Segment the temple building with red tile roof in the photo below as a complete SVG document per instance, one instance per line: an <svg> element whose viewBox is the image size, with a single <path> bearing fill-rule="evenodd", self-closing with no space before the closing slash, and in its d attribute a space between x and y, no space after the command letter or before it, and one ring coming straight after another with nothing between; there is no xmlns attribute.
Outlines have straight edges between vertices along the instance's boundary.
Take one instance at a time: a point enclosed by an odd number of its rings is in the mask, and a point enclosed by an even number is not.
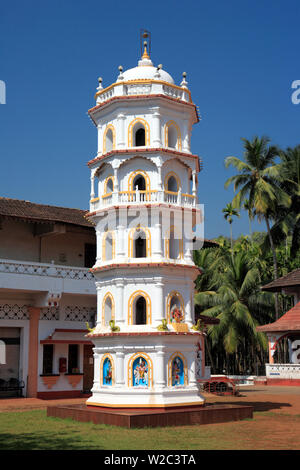
<svg viewBox="0 0 300 470"><path fill-rule="evenodd" d="M280 292L284 294L293 296L295 305L279 319L272 323L257 327L257 331L266 332L269 343L269 362L266 366L267 384L296 385L300 385L300 269L296 269L286 275L263 286L262 290L273 292ZM285 338L288 338L289 350L289 364L274 364L274 355L277 349L279 342Z"/></svg>

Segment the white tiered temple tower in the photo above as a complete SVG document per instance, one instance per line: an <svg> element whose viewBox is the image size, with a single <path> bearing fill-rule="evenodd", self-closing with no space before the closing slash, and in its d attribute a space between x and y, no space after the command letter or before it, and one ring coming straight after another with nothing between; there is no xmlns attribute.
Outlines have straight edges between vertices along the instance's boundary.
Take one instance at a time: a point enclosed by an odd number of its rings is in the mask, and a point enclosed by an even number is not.
<svg viewBox="0 0 300 470"><path fill-rule="evenodd" d="M196 369L204 376L204 338L201 330L194 329L194 281L199 272L192 259L192 228L200 211L197 205L197 174L200 170L199 157L191 153L190 138L192 127L199 119L187 85L185 72L180 86L175 85L173 79L161 66L153 67L148 44L145 40L143 54L137 66L126 71L120 66L117 81L104 89L100 78L96 96L96 105L88 112L98 131L98 154L88 164L91 171L91 196L89 218L95 225L97 237L97 259L92 271L96 279L97 295L97 325L89 335L94 344L94 386L86 405L121 408L157 408L199 405L205 404L199 392ZM197 363L197 353L203 363Z"/></svg>

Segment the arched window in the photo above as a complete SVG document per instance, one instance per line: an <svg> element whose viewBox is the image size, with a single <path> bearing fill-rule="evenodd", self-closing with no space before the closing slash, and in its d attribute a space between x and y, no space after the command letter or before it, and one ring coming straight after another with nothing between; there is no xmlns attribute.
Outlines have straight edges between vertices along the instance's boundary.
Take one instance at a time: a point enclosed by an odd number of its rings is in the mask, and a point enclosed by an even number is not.
<svg viewBox="0 0 300 470"><path fill-rule="evenodd" d="M136 130L135 135L135 142L134 146L145 146L145 129L144 127L140 127L140 128Z"/></svg>
<svg viewBox="0 0 300 470"><path fill-rule="evenodd" d="M150 232L148 228L142 228L138 226L137 228L132 228L129 234L128 245L128 253L130 258L143 258L151 256L151 241Z"/></svg>
<svg viewBox="0 0 300 470"><path fill-rule="evenodd" d="M139 174L134 178L133 183L133 190L139 189L137 190L141 191L145 191L146 189L146 183L145 178L141 175Z"/></svg>
<svg viewBox="0 0 300 470"><path fill-rule="evenodd" d="M109 325L109 321L114 320L115 315L114 311L115 309L113 296L108 292L106 294L103 299L102 306L102 324L105 325Z"/></svg>
<svg viewBox="0 0 300 470"><path fill-rule="evenodd" d="M177 148L177 143L178 137L176 128L173 126L169 126L168 131L168 147L173 148Z"/></svg>
<svg viewBox="0 0 300 470"><path fill-rule="evenodd" d="M114 189L113 176L108 176L110 177L107 177L104 183L104 194L108 194L112 193Z"/></svg>
<svg viewBox="0 0 300 470"><path fill-rule="evenodd" d="M103 139L103 154L107 153L111 151L115 148L115 129L113 125L111 124L109 124L106 128L104 132Z"/></svg>
<svg viewBox="0 0 300 470"><path fill-rule="evenodd" d="M177 181L174 176L170 176L169 180L168 178L168 183L167 187L168 191L177 192L178 192L178 188Z"/></svg>
<svg viewBox="0 0 300 470"><path fill-rule="evenodd" d="M143 258L147 256L146 237L146 233L142 230L137 230L135 234L133 257L138 258Z"/></svg>
<svg viewBox="0 0 300 470"><path fill-rule="evenodd" d="M128 304L128 325L134 325L151 324L151 300L149 296L146 292L142 291L136 291L130 296Z"/></svg>
<svg viewBox="0 0 300 470"><path fill-rule="evenodd" d="M180 129L176 122L172 121L170 121L166 123L165 128L165 146L171 148L179 150L182 150L181 135Z"/></svg>
<svg viewBox="0 0 300 470"><path fill-rule="evenodd" d="M135 118L130 124L128 128L128 147L145 146L150 146L150 127L148 123L145 119L141 118Z"/></svg>
<svg viewBox="0 0 300 470"><path fill-rule="evenodd" d="M166 239L165 240L165 256L168 258L176 260L177 259L182 259L183 255L183 246L182 235L179 230L175 230L175 226L172 226L169 231L169 233Z"/></svg>
<svg viewBox="0 0 300 470"><path fill-rule="evenodd" d="M172 171L166 174L164 181L164 186L165 190L171 192L178 193L179 190L181 186L181 184L180 180L178 176L175 172Z"/></svg>
<svg viewBox="0 0 300 470"><path fill-rule="evenodd" d="M110 297L107 297L104 306L104 322L107 326L109 323L112 319L112 301Z"/></svg>
<svg viewBox="0 0 300 470"><path fill-rule="evenodd" d="M103 234L102 245L102 260L105 261L112 260L115 256L115 243L114 234L111 232L107 232Z"/></svg>
<svg viewBox="0 0 300 470"><path fill-rule="evenodd" d="M147 307L145 297L141 296L136 299L135 304L135 313L134 311L135 323L137 325L145 325L147 322Z"/></svg>

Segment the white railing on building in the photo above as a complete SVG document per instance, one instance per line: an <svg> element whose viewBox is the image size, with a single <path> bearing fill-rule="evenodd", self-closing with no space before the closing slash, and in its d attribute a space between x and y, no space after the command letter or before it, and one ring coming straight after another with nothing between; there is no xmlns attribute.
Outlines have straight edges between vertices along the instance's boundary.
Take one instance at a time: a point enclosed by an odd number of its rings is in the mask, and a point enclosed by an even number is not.
<svg viewBox="0 0 300 470"><path fill-rule="evenodd" d="M191 101L190 97L189 92L185 87L180 87L175 85L162 83L161 81L151 81L147 82L146 79L144 83L139 82L135 83L124 82L120 81L112 85L106 89L102 89L98 91L96 101L98 105L114 97L123 96L144 95L159 94L163 94L167 96L185 101Z"/></svg>
<svg viewBox="0 0 300 470"><path fill-rule="evenodd" d="M150 203L164 202L170 204L179 205L185 207L195 207L197 200L195 196L187 194L182 194L179 190L179 192L152 190L138 191L121 191L119 192L106 194L99 198L99 197L91 199L90 204L90 212L116 204L127 204Z"/></svg>
<svg viewBox="0 0 300 470"><path fill-rule="evenodd" d="M79 280L93 280L94 276L89 270L88 268L68 267L52 264L41 263L20 261L14 260L10 260L0 259L0 273L15 274L19 274L56 277L68 279Z"/></svg>

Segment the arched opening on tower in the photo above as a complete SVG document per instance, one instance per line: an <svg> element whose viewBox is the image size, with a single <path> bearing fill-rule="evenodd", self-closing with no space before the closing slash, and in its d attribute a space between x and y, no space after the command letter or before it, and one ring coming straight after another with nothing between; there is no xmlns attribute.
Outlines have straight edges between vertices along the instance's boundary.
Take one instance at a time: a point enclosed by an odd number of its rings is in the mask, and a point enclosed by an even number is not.
<svg viewBox="0 0 300 470"><path fill-rule="evenodd" d="M167 190L170 191L174 192L178 192L178 184L176 178L174 176L170 176L167 183Z"/></svg>
<svg viewBox="0 0 300 470"><path fill-rule="evenodd" d="M137 146L145 146L145 142L146 138L145 129L144 127L139 127L135 132L135 139L134 145Z"/></svg>
<svg viewBox="0 0 300 470"><path fill-rule="evenodd" d="M180 258L181 253L180 252L180 241L178 237L177 237L174 229L171 229L170 233L169 242L169 258L172 259L176 259Z"/></svg>
<svg viewBox="0 0 300 470"><path fill-rule="evenodd" d="M105 194L107 194L112 193L114 189L113 186L113 181L112 177L109 177L106 182L105 190Z"/></svg>
<svg viewBox="0 0 300 470"><path fill-rule="evenodd" d="M168 128L168 147L173 148L177 148L178 135L177 130L174 126L170 125Z"/></svg>
<svg viewBox="0 0 300 470"><path fill-rule="evenodd" d="M139 296L141 297L138 297L135 303L135 305L134 324L139 325L143 325L147 323L147 306L145 298L143 296Z"/></svg>
<svg viewBox="0 0 300 470"><path fill-rule="evenodd" d="M113 259L113 237L111 233L109 231L105 237L105 249L104 256L105 260L109 260Z"/></svg>
<svg viewBox="0 0 300 470"><path fill-rule="evenodd" d="M112 319L112 301L110 296L108 296L105 301L104 310L104 322L107 326Z"/></svg>
<svg viewBox="0 0 300 470"><path fill-rule="evenodd" d="M138 230L135 235L133 257L138 258L143 258L147 256L147 244L146 235L144 231L142 230Z"/></svg>
<svg viewBox="0 0 300 470"><path fill-rule="evenodd" d="M114 142L113 143L114 138L113 134L112 129L108 129L105 135L105 151L106 153L109 152L113 150L113 146Z"/></svg>
<svg viewBox="0 0 300 470"><path fill-rule="evenodd" d="M134 178L133 185L133 190L136 190L136 188L140 191L145 191L146 189L146 183L145 179L142 175L138 175Z"/></svg>

